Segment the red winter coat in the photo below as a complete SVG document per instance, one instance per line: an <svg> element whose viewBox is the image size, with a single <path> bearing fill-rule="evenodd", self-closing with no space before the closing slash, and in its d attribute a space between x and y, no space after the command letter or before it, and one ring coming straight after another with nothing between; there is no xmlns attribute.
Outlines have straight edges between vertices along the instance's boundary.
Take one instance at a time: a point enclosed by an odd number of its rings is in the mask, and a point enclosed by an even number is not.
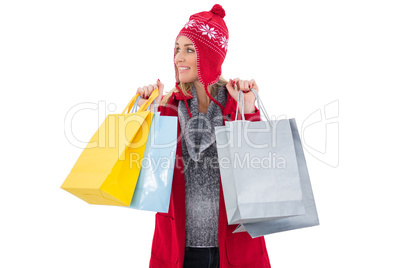
<svg viewBox="0 0 402 268"><path fill-rule="evenodd" d="M183 268L185 248L185 181L182 157L182 147L180 137L180 126L178 122L178 140L176 154L176 162L174 170L172 189L169 209L168 213L156 213L154 238L153 238L150 265L151 268ZM237 225L228 225L226 211L223 197L222 186L220 186L219 223L218 232L220 263L220 268L268 268L270 265L264 237L253 238L246 232L232 234ZM173 116L178 116L178 101L187 98L181 92L172 94L167 106L159 106L160 115ZM236 101L228 94L227 104L224 108L224 121L228 120L227 115L234 119L236 111ZM255 121L260 121L260 112L256 109L256 113L245 115L246 120Z"/></svg>

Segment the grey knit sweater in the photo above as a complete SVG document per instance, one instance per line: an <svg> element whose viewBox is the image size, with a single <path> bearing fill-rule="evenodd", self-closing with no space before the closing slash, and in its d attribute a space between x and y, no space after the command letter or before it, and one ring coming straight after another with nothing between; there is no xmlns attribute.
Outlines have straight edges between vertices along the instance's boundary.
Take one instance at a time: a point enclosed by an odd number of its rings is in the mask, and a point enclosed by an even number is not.
<svg viewBox="0 0 402 268"><path fill-rule="evenodd" d="M183 100L179 102L179 119L182 135L182 151L184 167L185 181L185 208L186 212L185 245L188 247L218 247L219 198L220 188L220 177L219 166L214 129L215 126L221 126L223 122L222 112L218 105L211 101L206 114L198 113L198 101L195 87L192 91L193 98L188 101L189 108L192 114L192 119L189 116ZM215 99L224 106L226 105L227 93L226 89L220 88Z"/></svg>

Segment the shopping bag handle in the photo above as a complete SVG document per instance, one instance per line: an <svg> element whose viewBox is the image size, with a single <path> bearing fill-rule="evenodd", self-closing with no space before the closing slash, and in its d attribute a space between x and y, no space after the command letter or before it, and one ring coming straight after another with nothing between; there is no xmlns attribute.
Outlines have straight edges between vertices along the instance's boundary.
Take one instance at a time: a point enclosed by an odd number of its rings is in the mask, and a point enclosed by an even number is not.
<svg viewBox="0 0 402 268"><path fill-rule="evenodd" d="M153 91L150 96L144 104L139 108L138 112L140 112L145 111L152 102L158 97L159 93L159 89L158 88L154 90ZM137 101L138 97L140 97L140 95L138 92L130 101L125 108L122 113L122 114L127 113L129 113L132 109L134 105L135 101Z"/></svg>
<svg viewBox="0 0 402 268"><path fill-rule="evenodd" d="M147 110L147 108L151 105L158 96L159 94L159 89L157 88L154 90L153 90L150 96L144 104L139 108L138 112L142 112L146 110Z"/></svg>
<svg viewBox="0 0 402 268"><path fill-rule="evenodd" d="M130 113L135 113L137 109L134 108L138 108L138 101L143 98L140 96L135 100L134 106L133 104L131 111L130 109Z"/></svg>
<svg viewBox="0 0 402 268"><path fill-rule="evenodd" d="M236 113L235 120L237 120L238 110L239 102L241 102L241 110L242 120L245 121L244 110L244 95L242 91L240 89L238 92L238 97L236 109ZM264 105L263 105L257 92L254 88L251 88L251 90L255 96L258 104L258 107L263 113L268 122L271 124L271 122L267 112L266 111Z"/></svg>
<svg viewBox="0 0 402 268"><path fill-rule="evenodd" d="M140 95L140 97L136 99L134 104L130 112L130 113L134 113L137 112L138 108L139 108L138 103L138 101L142 98ZM157 106L155 104L155 100L153 101L154 109L154 113L157 113ZM147 109L148 110L150 110L151 105L149 105Z"/></svg>
<svg viewBox="0 0 402 268"><path fill-rule="evenodd" d="M132 98L129 102L125 108L122 113L123 114L130 111L133 106L134 102L137 100L140 95L138 92L136 95L132 97Z"/></svg>

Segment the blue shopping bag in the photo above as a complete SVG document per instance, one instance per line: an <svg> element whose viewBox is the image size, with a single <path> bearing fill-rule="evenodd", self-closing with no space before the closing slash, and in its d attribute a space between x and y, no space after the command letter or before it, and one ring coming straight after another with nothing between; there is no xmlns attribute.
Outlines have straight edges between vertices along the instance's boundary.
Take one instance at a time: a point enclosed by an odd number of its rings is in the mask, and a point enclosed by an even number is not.
<svg viewBox="0 0 402 268"><path fill-rule="evenodd" d="M167 213L169 208L170 199L176 153L177 137L177 116L160 116L160 113L155 110L150 129L144 154L141 165L141 169L130 207L135 209L159 212ZM137 101L131 109L137 108Z"/></svg>

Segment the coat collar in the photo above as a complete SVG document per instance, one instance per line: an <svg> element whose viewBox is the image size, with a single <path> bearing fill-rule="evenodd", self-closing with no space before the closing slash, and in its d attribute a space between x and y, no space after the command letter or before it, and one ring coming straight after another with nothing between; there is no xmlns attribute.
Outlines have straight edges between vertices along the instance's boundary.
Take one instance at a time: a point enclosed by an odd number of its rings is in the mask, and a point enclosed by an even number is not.
<svg viewBox="0 0 402 268"><path fill-rule="evenodd" d="M172 105L177 105L178 107L178 101L192 99L193 97L190 92L189 95L190 96L185 96L180 92L173 92L169 102ZM226 103L226 104L223 115L225 116L234 112L235 115L236 108L236 104L235 100L231 97L229 93L228 92L228 97ZM174 112L169 110L168 114L177 116L177 110Z"/></svg>
<svg viewBox="0 0 402 268"><path fill-rule="evenodd" d="M192 99L193 97L191 93L187 93L190 95L186 96L181 92L173 92L173 94L177 101L178 100L185 100Z"/></svg>

